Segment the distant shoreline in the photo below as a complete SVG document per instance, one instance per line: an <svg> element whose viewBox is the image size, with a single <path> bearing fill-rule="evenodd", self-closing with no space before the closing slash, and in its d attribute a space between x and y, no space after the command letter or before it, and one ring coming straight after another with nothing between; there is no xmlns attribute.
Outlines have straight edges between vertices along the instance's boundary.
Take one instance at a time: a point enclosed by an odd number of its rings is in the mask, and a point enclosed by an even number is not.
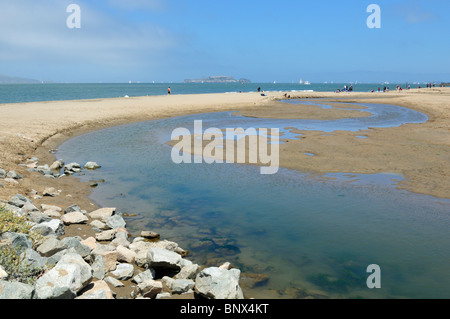
<svg viewBox="0 0 450 319"><path fill-rule="evenodd" d="M313 83L309 85L301 85L297 83L197 83L141 83L134 82L130 83L58 83L12 84L0 84L0 104L34 102L89 100L111 98L157 96L166 96L169 85L172 91L172 95L186 95L205 94L228 93L257 93L258 88L264 93L286 93L291 94L317 92L322 93L333 92L344 89L344 86L348 86L348 83ZM377 93L379 87L382 93L384 87L380 84L374 83L361 83L363 84L353 85L353 92L368 93L372 90ZM405 83L401 84L394 84L390 87L391 91L398 85L404 87Z"/></svg>

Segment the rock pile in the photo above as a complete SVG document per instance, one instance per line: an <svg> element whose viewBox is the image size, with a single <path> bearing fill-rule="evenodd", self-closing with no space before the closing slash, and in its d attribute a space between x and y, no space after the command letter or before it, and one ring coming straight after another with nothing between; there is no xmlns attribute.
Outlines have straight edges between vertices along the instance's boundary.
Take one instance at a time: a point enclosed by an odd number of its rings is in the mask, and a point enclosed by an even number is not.
<svg viewBox="0 0 450 319"><path fill-rule="evenodd" d="M243 294L239 284L240 270L230 269L229 264L204 269L185 258L188 252L181 248L177 243L165 240L159 240L160 235L150 231L142 232L142 236L131 239L126 227L126 222L116 208L103 208L90 212L82 210L76 204L65 209L52 205L41 205L40 209L35 206L32 200L22 195L18 194L0 204L3 209L0 214L7 211L23 217L32 225L31 231L41 237L37 243L31 240L29 235L17 232L6 231L2 233L0 227L0 249L7 246L21 251L21 262L27 267L47 269L33 284L18 282L8 274L4 267L0 267L0 299L115 299L114 289L125 284L132 285L132 292L128 298L145 298L149 299L170 298L174 295L189 295L212 299L242 299ZM64 232L67 226L88 223L95 232L95 237L83 238L79 236L67 237ZM75 164L63 169L73 171L80 169ZM48 196L56 193L52 189ZM55 164L61 168L63 163Z"/></svg>

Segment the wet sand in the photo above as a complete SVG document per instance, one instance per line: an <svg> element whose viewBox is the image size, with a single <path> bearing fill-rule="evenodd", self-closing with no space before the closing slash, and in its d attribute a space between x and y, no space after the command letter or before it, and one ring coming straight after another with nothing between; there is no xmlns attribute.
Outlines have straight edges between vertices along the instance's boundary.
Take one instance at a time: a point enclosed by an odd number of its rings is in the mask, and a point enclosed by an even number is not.
<svg viewBox="0 0 450 319"><path fill-rule="evenodd" d="M199 113L239 110L241 115L257 117L322 119L334 119L347 117L368 116L367 112L356 110L324 109L314 106L294 106L276 101L284 97L284 93L266 93L266 97L255 93L180 95L90 100L6 104L0 105L0 145L1 149L0 168L17 171L26 177L15 184L2 181L3 186L0 190L0 198L7 199L16 193L29 194L33 188L41 193L45 187L51 186L62 190L63 196L49 199L44 197L43 202L49 201L54 204L77 203L90 211L96 205L86 198L90 192L89 186L80 182L75 178L64 178L57 180L50 180L37 173L31 173L19 165L34 156L38 156L40 165L53 163L54 155L49 152L65 140L82 133L122 124ZM450 151L449 115L450 111L450 88L432 88L399 92L379 93L290 93L291 98L326 98L333 102L335 97L340 102L357 102L399 105L420 111L428 115L429 120L422 124L409 124L394 128L379 128L356 132L341 131L330 133L307 131L294 131L303 134L300 140L293 140L280 146L280 167L321 174L337 172L371 174L384 172L402 174L405 180L398 185L410 191L446 198L450 198ZM365 139L355 137L361 135L369 137ZM313 153L314 158L303 153Z"/></svg>
<svg viewBox="0 0 450 319"><path fill-rule="evenodd" d="M0 192L0 198L6 199L17 193L28 194L34 189L41 193L45 187L52 186L62 190L66 196L51 199L51 203L63 205L58 201L73 202L93 206L86 196L90 193L90 187L74 178L50 180L37 173L32 173L17 165L36 155L40 159L39 164L51 164L55 156L48 150L55 149L65 140L82 133L122 124L191 114L234 110L245 116L285 118L330 119L347 117L368 116L367 112L356 110L324 109L313 106L293 106L276 101L283 98L284 93L267 93L265 97L255 93L181 95L91 100L0 104L0 145L1 149L0 168L17 171L26 177L15 185L4 181ZM323 93L319 92L290 94L292 98L330 98L339 98L339 102L361 102L399 105L420 111L428 115L429 120L422 124L409 124L394 128L379 128L358 132L348 132L342 131L330 133L303 131L294 132L303 134L301 140L293 140L280 146L280 166L292 169L321 174L332 172L359 173L368 174L381 172L402 174L406 179L398 186L414 192L445 198L450 198L450 164L450 133L449 128L450 88L434 88L390 93ZM363 139L355 137L362 135L369 138ZM314 158L303 153L313 153Z"/></svg>

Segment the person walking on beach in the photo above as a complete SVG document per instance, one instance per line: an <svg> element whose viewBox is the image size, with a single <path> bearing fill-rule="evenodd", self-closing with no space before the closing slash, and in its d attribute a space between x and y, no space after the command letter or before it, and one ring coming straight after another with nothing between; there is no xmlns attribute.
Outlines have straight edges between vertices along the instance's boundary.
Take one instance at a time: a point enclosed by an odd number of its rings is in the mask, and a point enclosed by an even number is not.
<svg viewBox="0 0 450 319"><path fill-rule="evenodd" d="M168 87L168 95L171 95L171 89L172 88Z"/></svg>

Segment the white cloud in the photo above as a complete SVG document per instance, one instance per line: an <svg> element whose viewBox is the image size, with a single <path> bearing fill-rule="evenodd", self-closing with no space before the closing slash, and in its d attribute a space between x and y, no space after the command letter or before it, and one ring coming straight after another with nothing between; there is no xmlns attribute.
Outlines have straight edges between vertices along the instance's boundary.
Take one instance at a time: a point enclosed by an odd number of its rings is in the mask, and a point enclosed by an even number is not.
<svg viewBox="0 0 450 319"><path fill-rule="evenodd" d="M74 0L47 0L43 1L23 0L0 0L0 65L22 62L35 65L46 64L50 68L63 64L75 64L83 67L98 66L114 68L126 66L134 66L149 67L160 63L159 57L169 50L177 46L175 35L161 27L148 22L139 24L128 21L117 21L115 17L94 7L87 2L77 1L81 8L81 29L68 29L65 21L70 14L65 11L67 7ZM130 3L138 4L142 1L134 0ZM158 1L148 1L157 6Z"/></svg>

